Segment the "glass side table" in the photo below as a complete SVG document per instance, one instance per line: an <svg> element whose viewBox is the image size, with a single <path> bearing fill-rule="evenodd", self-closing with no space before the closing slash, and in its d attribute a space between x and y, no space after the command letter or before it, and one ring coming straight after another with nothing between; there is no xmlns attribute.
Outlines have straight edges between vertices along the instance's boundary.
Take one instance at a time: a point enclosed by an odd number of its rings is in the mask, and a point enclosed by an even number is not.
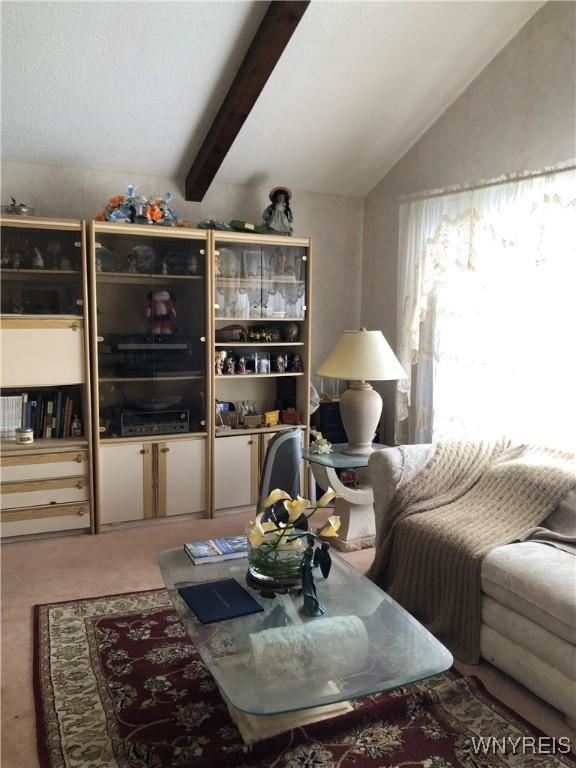
<svg viewBox="0 0 576 768"><path fill-rule="evenodd" d="M375 536L374 497L366 469L370 455L348 455L341 452L348 444L333 444L331 454L320 454L309 451L303 451L303 458L310 462L314 478L323 491L330 487L342 496L335 501L335 514L340 515L341 525L338 538L331 540L335 547L345 552L374 546ZM357 488L347 487L340 480L336 471L345 469L356 470L359 483ZM386 445L374 443L372 447L376 451L390 447Z"/></svg>

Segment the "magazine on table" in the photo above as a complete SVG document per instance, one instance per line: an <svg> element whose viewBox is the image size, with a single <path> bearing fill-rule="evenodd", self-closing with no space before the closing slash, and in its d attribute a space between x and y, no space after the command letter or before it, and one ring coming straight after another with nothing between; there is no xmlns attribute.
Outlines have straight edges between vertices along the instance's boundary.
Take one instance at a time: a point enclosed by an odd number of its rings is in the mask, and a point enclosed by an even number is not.
<svg viewBox="0 0 576 768"><path fill-rule="evenodd" d="M233 536L218 538L202 541L196 541L184 544L184 548L186 553L195 565L197 565L247 557L248 551L248 544L246 535Z"/></svg>

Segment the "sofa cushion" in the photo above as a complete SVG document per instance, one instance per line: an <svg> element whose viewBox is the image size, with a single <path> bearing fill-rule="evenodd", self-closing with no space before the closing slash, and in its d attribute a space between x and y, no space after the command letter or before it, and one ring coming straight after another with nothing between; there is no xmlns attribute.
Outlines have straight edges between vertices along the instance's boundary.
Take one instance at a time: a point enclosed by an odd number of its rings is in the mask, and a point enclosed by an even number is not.
<svg viewBox="0 0 576 768"><path fill-rule="evenodd" d="M576 683L576 646L537 624L533 621L486 595L482 596L482 622L518 646L524 649L557 670Z"/></svg>
<svg viewBox="0 0 576 768"><path fill-rule="evenodd" d="M481 625L481 653L483 657L524 685L534 693L560 710L569 718L576 719L576 687L572 679L567 677L557 669L497 632L486 624ZM533 764L543 768L547 765L546 758ZM518 767L527 763L520 753Z"/></svg>
<svg viewBox="0 0 576 768"><path fill-rule="evenodd" d="M576 643L576 558L569 553L548 545L535 542L520 542L496 548L487 555L482 564L482 591L496 600L530 619L545 629L572 643Z"/></svg>

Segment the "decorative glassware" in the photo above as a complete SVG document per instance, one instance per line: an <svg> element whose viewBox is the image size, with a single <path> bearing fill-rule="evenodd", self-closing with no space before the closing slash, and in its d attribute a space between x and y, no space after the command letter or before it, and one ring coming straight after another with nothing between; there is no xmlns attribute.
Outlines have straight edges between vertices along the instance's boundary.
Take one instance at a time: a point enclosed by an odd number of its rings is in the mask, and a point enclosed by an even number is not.
<svg viewBox="0 0 576 768"><path fill-rule="evenodd" d="M299 537L286 544L281 543L273 549L265 544L256 548L249 545L249 573L252 579L265 587L287 587L299 585L301 578L300 566L307 543L305 537Z"/></svg>

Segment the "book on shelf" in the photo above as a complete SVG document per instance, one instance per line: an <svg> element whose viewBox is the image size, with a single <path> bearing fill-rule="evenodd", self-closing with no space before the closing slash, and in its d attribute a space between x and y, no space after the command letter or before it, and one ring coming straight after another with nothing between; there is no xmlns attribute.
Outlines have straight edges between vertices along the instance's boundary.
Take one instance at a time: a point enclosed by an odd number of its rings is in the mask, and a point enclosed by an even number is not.
<svg viewBox="0 0 576 768"><path fill-rule="evenodd" d="M229 537L217 538L209 540L189 542L184 545L184 550L191 560L196 565L246 557L248 553L248 544L246 535L238 535Z"/></svg>
<svg viewBox="0 0 576 768"><path fill-rule="evenodd" d="M79 395L71 390L49 390L27 391L17 395L0 396L0 437L4 440L13 440L16 434L15 430L21 427L32 429L35 439L46 439L67 438L72 436L72 425L73 415L81 413L81 407Z"/></svg>

